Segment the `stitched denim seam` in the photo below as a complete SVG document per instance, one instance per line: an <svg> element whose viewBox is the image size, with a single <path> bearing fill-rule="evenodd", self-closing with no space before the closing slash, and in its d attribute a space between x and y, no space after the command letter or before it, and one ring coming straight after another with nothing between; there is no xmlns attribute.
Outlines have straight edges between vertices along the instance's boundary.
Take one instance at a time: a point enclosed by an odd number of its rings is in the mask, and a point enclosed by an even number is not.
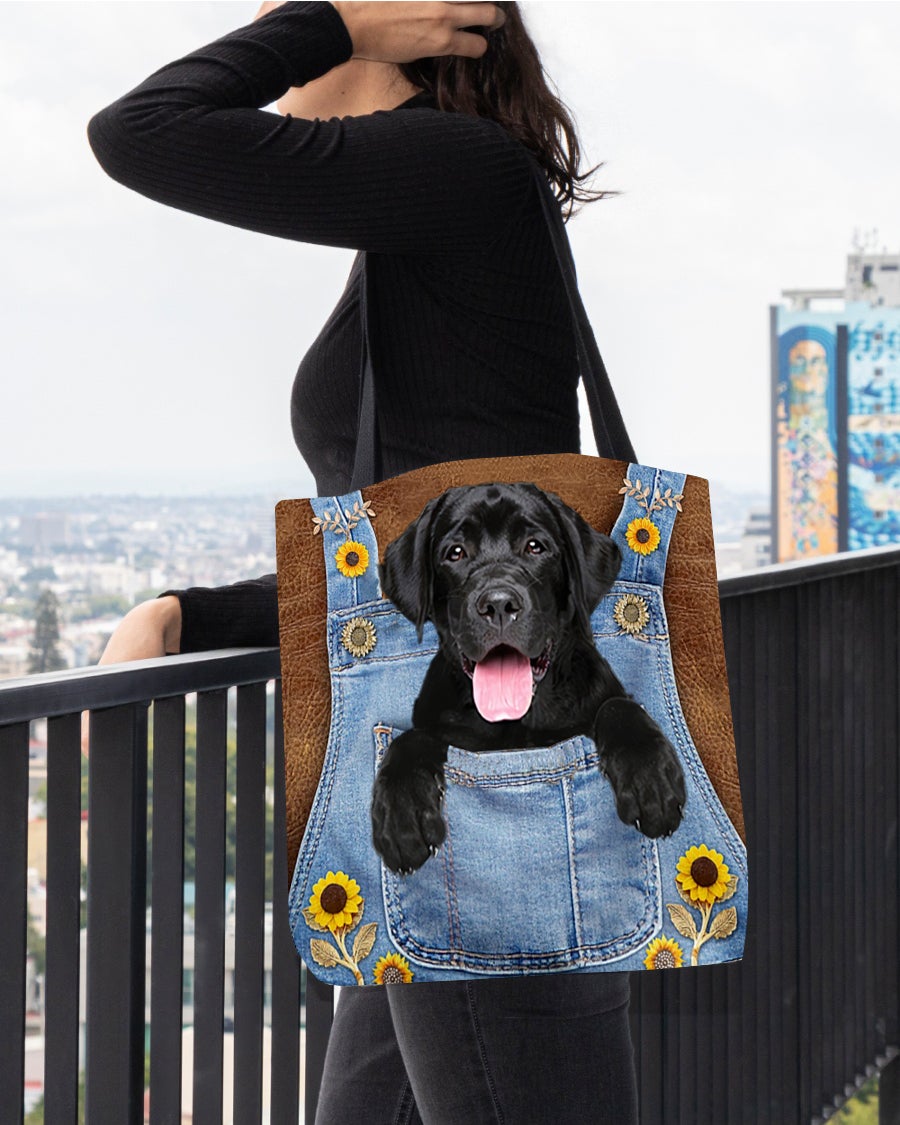
<svg viewBox="0 0 900 1125"><path fill-rule="evenodd" d="M392 1125L410 1125L412 1118L412 1112L415 1107L415 1102L411 1086L408 1078L406 1076Z"/></svg>
<svg viewBox="0 0 900 1125"><path fill-rule="evenodd" d="M414 653L401 653L384 656L376 656L368 655L350 660L342 660L333 659L330 665L330 670L333 674L337 674L361 667L368 666L374 666L401 661L405 661L434 654L437 649L418 651Z"/></svg>
<svg viewBox="0 0 900 1125"><path fill-rule="evenodd" d="M561 779L562 800L564 804L566 824L566 837L568 857L570 890L572 898L572 905L576 944L584 945L583 921L578 880L578 868L576 858L574 813L573 808L573 796L571 788L571 780L568 776Z"/></svg>
<svg viewBox="0 0 900 1125"><path fill-rule="evenodd" d="M642 921L642 927L611 943L576 945L539 954L508 953L484 954L458 948L440 949L422 944L410 935L407 927L398 925L395 917L389 915L388 922L392 940L412 960L428 967L441 964L473 972L495 970L513 972L519 968L571 968L580 963L603 964L624 959L635 952L657 928Z"/></svg>
<svg viewBox="0 0 900 1125"><path fill-rule="evenodd" d="M599 766L600 757L598 751L572 763L552 768L537 769L532 771L504 774L490 774L476 775L452 766L446 771L447 779L462 788L514 788L543 783L552 784Z"/></svg>
<svg viewBox="0 0 900 1125"><path fill-rule="evenodd" d="M466 993L469 1010L479 1049L482 1065L494 1108L498 1125L504 1125L504 1117L500 1106L494 1081L488 1063L486 1047L479 1021L471 985L466 983Z"/></svg>
<svg viewBox="0 0 900 1125"><path fill-rule="evenodd" d="M462 944L461 924L452 849L452 835L450 827L449 813L445 805L444 810L446 829L445 841L442 848L443 856L443 868L445 875L445 884L447 888L448 934L450 943Z"/></svg>
<svg viewBox="0 0 900 1125"><path fill-rule="evenodd" d="M673 693L674 674L668 649L660 649L657 654L658 674L662 685L663 693L672 728L681 751L681 755L708 810L723 837L729 841L735 851L735 864L746 878L746 851L714 788L688 730L677 694L677 688Z"/></svg>
<svg viewBox="0 0 900 1125"><path fill-rule="evenodd" d="M309 874L325 826L327 810L337 772L337 765L344 728L344 695L332 678L331 700L331 721L322 772L313 800L304 835L299 848L290 890L289 903L289 918L292 931L299 920L298 916L308 888Z"/></svg>
<svg viewBox="0 0 900 1125"><path fill-rule="evenodd" d="M383 872L391 886L391 905L385 916L395 943L416 959L411 950L417 951L419 957L427 963L429 959L449 963L457 967L468 968L473 960L487 967L502 967L509 964L538 967L558 963L566 964L574 953L589 960L610 961L632 953L658 928L661 917L661 892L658 853L652 841L642 837L641 851L646 889L643 914L635 928L604 942L594 943L579 942L567 948L539 953L501 953L483 954L448 944L447 948L429 946L416 939L409 929L399 894L399 881L383 867ZM607 951L614 952L613 956L602 956Z"/></svg>

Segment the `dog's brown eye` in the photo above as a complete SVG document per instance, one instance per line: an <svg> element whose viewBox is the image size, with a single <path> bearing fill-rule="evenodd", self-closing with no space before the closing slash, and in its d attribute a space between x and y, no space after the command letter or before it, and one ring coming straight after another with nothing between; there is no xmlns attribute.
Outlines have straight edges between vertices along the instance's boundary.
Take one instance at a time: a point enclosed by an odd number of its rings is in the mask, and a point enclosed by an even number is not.
<svg viewBox="0 0 900 1125"><path fill-rule="evenodd" d="M445 551L445 559L452 562L460 561L462 559L466 557L466 552L463 546L459 544L454 544Z"/></svg>
<svg viewBox="0 0 900 1125"><path fill-rule="evenodd" d="M532 554L541 554L544 550L544 545L538 540L534 538L528 540L525 546L526 552Z"/></svg>

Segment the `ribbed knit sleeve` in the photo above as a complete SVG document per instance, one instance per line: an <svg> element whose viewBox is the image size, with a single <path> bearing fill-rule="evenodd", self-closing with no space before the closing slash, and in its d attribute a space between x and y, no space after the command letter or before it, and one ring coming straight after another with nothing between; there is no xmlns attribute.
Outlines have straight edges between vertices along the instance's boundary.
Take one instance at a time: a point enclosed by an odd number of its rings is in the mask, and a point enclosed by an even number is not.
<svg viewBox="0 0 900 1125"><path fill-rule="evenodd" d="M235 647L270 647L279 644L279 634L276 574L267 575L221 587L193 587L183 590L165 590L159 597L178 596L182 615L180 652L189 653Z"/></svg>
<svg viewBox="0 0 900 1125"><path fill-rule="evenodd" d="M265 16L164 67L91 119L87 135L98 161L113 179L160 203L239 227L299 241L389 253L465 253L480 249L513 221L529 190L531 173L526 150L495 121L421 106L407 112L379 111L365 116L308 120L283 117L261 109L292 87L311 81L352 57L352 40L332 3L285 3Z"/></svg>

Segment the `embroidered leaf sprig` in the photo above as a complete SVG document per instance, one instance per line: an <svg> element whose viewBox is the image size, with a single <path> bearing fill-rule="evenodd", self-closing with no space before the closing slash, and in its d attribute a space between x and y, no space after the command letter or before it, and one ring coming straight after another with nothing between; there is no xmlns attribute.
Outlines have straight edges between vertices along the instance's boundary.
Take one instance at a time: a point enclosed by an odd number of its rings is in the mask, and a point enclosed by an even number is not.
<svg viewBox="0 0 900 1125"><path fill-rule="evenodd" d="M352 949L352 958L356 963L368 956L371 952L375 943L378 923L368 923L360 929L355 938Z"/></svg>
<svg viewBox="0 0 900 1125"><path fill-rule="evenodd" d="M364 500L361 505L359 501L354 502L352 510L345 510L345 514L350 528L354 528L361 519L368 518L375 518L376 514L372 509L370 501Z"/></svg>
<svg viewBox="0 0 900 1125"><path fill-rule="evenodd" d="M693 941L697 936L697 931L695 923L692 916L686 908L680 904L666 904L669 914L674 926L681 935Z"/></svg>
<svg viewBox="0 0 900 1125"><path fill-rule="evenodd" d="M355 500L352 509L344 509L343 514L338 508L333 516L328 510L324 511L322 516L312 516L313 534L330 530L338 534L344 534L349 538L352 531L363 518L374 519L376 515L371 505L371 501L365 500L361 503ZM342 514L346 522L342 522Z"/></svg>
<svg viewBox="0 0 900 1125"><path fill-rule="evenodd" d="M317 535L320 531L331 530L337 533L347 533L338 515L332 516L329 511L324 511L323 516L314 516L312 520L314 526L313 533Z"/></svg>
<svg viewBox="0 0 900 1125"><path fill-rule="evenodd" d="M311 939L310 944L310 949L311 955L314 961L321 966L328 968L332 968L341 964L341 953L327 942L321 939Z"/></svg>
<svg viewBox="0 0 900 1125"><path fill-rule="evenodd" d="M679 512L683 511L680 502L683 498L683 493L674 494L670 486L661 495L658 487L650 499L650 486L642 484L641 480L637 477L633 483L628 477L623 478L624 486L617 491L621 495L626 494L634 498L648 513L673 507Z"/></svg>

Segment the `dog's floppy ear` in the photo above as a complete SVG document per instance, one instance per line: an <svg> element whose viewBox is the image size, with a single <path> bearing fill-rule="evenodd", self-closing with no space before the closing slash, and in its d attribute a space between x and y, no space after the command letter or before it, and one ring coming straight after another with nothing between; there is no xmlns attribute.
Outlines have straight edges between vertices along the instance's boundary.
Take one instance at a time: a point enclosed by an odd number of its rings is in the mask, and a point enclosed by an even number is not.
<svg viewBox="0 0 900 1125"><path fill-rule="evenodd" d="M622 556L617 544L608 536L599 532L578 513L568 506L555 493L545 492L557 518L562 534L561 542L570 586L570 594L576 615L589 630L591 614L601 598L610 588L621 568Z"/></svg>
<svg viewBox="0 0 900 1125"><path fill-rule="evenodd" d="M379 573L382 589L386 597L392 601L400 611L416 625L417 637L421 643L424 624L430 617L433 607L433 581L434 577L431 547L433 521L444 494L428 502L419 516L395 539L386 548L383 561L379 565Z"/></svg>

